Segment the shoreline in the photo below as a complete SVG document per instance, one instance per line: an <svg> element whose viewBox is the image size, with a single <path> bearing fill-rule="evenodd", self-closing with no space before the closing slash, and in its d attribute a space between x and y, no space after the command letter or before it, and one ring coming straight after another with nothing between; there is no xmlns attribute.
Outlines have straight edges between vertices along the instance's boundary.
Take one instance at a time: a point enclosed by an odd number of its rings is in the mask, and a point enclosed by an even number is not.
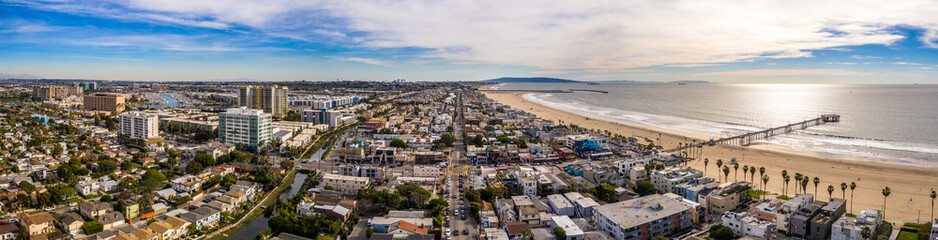
<svg viewBox="0 0 938 240"><path fill-rule="evenodd" d="M722 158L725 163L736 157L741 169L744 165L764 167L770 179L766 189L772 192L781 193L783 183L780 172L786 169L791 176L798 172L811 177L819 176L821 181L817 188L816 200L827 201L827 185L835 186L834 198L841 198L840 182L857 182L857 187L854 193L852 212L857 213L868 208L882 209L883 203L882 188L887 185L893 190L886 202L886 218L891 220L900 219L914 222L918 219L919 210L928 214L931 208L931 200L928 196L929 189L938 187L938 169L875 162L869 159L833 159L820 157L812 152L765 144L758 144L747 147L724 145L719 145L703 148L700 159L709 158L711 163L705 168L701 160L690 161L688 165L705 171L706 175L723 180L724 175L716 169L715 161ZM661 137L660 143L665 149L676 146L680 142L704 141L700 136L638 124L629 124L602 117L588 116L559 109L551 108L524 98L524 92L499 93L493 92L484 92L487 97L503 104L526 111L544 119L565 124L575 124L585 128L605 130L623 135L654 140ZM808 183L807 193L814 193L814 183ZM795 190L793 179L789 186L789 196ZM846 194L848 201L847 211L850 212L850 194ZM730 177L735 177L731 167Z"/></svg>

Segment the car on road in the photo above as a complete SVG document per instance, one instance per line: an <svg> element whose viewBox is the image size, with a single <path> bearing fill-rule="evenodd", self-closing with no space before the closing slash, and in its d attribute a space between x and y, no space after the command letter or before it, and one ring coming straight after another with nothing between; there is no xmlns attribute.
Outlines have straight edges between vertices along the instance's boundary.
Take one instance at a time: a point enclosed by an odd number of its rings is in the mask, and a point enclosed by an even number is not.
<svg viewBox="0 0 938 240"><path fill-rule="evenodd" d="M460 214L459 210L454 210L454 216L459 216L459 212Z"/></svg>
<svg viewBox="0 0 938 240"><path fill-rule="evenodd" d="M462 233L465 235L468 235L469 232L468 229L464 229Z"/></svg>
<svg viewBox="0 0 938 240"><path fill-rule="evenodd" d="M451 230L449 229L448 228L445 232L445 234L447 237L451 236Z"/></svg>
<svg viewBox="0 0 938 240"><path fill-rule="evenodd" d="M456 230L457 231L453 231L453 236L459 236L460 235L460 231Z"/></svg>

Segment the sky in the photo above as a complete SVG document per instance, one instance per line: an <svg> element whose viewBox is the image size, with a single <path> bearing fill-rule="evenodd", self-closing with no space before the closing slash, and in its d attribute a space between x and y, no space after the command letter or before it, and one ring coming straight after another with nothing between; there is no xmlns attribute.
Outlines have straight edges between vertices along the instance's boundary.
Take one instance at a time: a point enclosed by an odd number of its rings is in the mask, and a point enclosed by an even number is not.
<svg viewBox="0 0 938 240"><path fill-rule="evenodd" d="M598 0L594 1L396 0L344 1L292 0L168 0L78 1L56 0L38 1L0 0L0 78L43 78L160 81L205 80L315 81L348 80L481 80L502 77L553 77L590 81L623 80L646 81L702 80L717 82L846 83L938 83L938 1L796 1L648 1Z"/></svg>

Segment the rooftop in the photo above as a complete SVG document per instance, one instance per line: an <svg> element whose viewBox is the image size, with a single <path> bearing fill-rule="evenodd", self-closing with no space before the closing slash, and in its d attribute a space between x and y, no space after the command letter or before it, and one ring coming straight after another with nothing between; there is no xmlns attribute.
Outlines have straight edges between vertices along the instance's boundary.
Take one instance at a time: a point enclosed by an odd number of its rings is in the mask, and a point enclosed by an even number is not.
<svg viewBox="0 0 938 240"><path fill-rule="evenodd" d="M595 207L595 212L618 224L621 228L626 229L634 227L655 220L683 212L691 210L691 208L677 200L663 196L664 195L655 194L639 198Z"/></svg>

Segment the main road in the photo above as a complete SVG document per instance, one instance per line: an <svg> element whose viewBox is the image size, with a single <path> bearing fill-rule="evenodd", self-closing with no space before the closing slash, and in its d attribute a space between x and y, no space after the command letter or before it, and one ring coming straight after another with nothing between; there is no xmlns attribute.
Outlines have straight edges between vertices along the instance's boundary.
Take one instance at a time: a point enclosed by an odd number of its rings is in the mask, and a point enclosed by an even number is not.
<svg viewBox="0 0 938 240"><path fill-rule="evenodd" d="M464 199L464 190L469 188L460 188L460 179L464 178L468 182L468 177L471 166L463 156L465 151L463 132L463 127L465 123L463 115L462 97L462 93L457 93L457 97L455 107L456 113L454 117L453 135L457 138L448 158L449 168L447 172L447 188L450 192L449 200L450 206L450 212L447 213L451 223L451 232L460 231L459 237L453 233L451 239L476 239L479 235L476 223L472 217L467 217L466 220L462 220L462 216L466 214L470 214L468 201ZM464 230L468 230L468 234L462 234ZM457 209L459 212L458 216L456 213Z"/></svg>

